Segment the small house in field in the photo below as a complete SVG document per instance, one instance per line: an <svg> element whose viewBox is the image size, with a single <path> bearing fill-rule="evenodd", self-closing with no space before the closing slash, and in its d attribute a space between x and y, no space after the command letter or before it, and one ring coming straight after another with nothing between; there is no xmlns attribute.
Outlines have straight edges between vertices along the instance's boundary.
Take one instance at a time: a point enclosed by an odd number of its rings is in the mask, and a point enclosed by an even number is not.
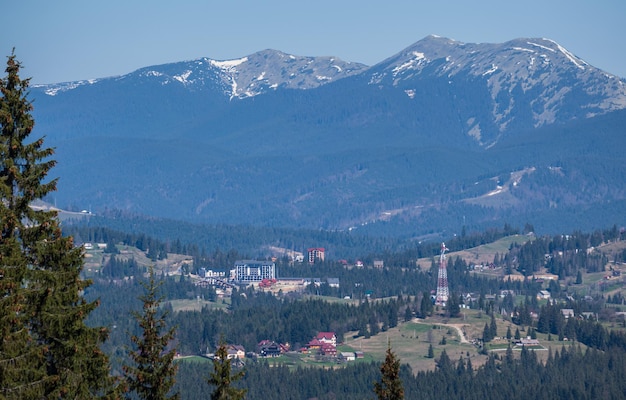
<svg viewBox="0 0 626 400"><path fill-rule="evenodd" d="M228 345L227 348L228 355L228 359L241 359L245 358L245 350L243 346L239 345Z"/></svg>
<svg viewBox="0 0 626 400"><path fill-rule="evenodd" d="M258 344L258 354L263 357L279 357L282 353L282 347L274 341L264 340Z"/></svg>
<svg viewBox="0 0 626 400"><path fill-rule="evenodd" d="M516 344L519 346L538 346L539 344L539 343L538 339L532 339L529 337L521 339L520 338L520 342Z"/></svg>
<svg viewBox="0 0 626 400"><path fill-rule="evenodd" d="M341 360L348 362L349 361L354 361L356 358L356 356L354 352L342 352L338 354L338 358Z"/></svg>
<svg viewBox="0 0 626 400"><path fill-rule="evenodd" d="M339 278L327 278L327 282L330 288L338 288L340 287Z"/></svg>
<svg viewBox="0 0 626 400"><path fill-rule="evenodd" d="M540 299L550 299L550 292L546 290L542 290L537 294L537 298Z"/></svg>

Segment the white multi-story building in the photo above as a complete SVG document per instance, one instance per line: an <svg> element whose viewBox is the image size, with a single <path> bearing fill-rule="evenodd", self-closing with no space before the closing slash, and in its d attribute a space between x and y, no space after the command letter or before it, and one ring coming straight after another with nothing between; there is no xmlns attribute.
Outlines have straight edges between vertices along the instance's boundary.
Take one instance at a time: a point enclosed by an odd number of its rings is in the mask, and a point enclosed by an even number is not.
<svg viewBox="0 0 626 400"><path fill-rule="evenodd" d="M241 283L250 282L259 282L265 279L275 279L275 263L270 261L242 260L235 262L234 275L234 280Z"/></svg>

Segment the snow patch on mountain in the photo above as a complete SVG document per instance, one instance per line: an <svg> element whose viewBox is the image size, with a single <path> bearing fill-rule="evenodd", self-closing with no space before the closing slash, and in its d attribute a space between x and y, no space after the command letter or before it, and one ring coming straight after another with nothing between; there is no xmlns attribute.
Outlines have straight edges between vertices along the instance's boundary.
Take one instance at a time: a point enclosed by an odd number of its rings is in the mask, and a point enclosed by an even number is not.
<svg viewBox="0 0 626 400"><path fill-rule="evenodd" d="M415 69L421 66L423 62L427 62L424 53L418 52L412 52L413 58L411 58L404 63L395 67L392 71L393 75L395 76L401 72L407 70L411 69Z"/></svg>
<svg viewBox="0 0 626 400"><path fill-rule="evenodd" d="M492 64L492 68L484 72L483 72L482 76L485 76L493 73L497 71L498 69L498 67L494 64Z"/></svg>
<svg viewBox="0 0 626 400"><path fill-rule="evenodd" d="M188 70L183 73L184 74L178 75L174 75L173 78L174 79L184 84L188 82L187 80L192 73L192 71L190 70Z"/></svg>
<svg viewBox="0 0 626 400"><path fill-rule="evenodd" d="M75 89L82 86L87 85L91 85L97 83L100 79L92 79L88 80L85 80L46 85L32 85L33 88L43 88L45 94L51 96L55 96L60 93Z"/></svg>
<svg viewBox="0 0 626 400"><path fill-rule="evenodd" d="M544 39L553 43L558 49L560 51L573 63L579 68L583 70L586 69L584 65L588 65L587 63L580 59L574 56L574 55L559 44L554 41L549 39Z"/></svg>
<svg viewBox="0 0 626 400"><path fill-rule="evenodd" d="M515 46L511 49L518 51L523 51L533 53L537 53L533 50L522 47L515 47Z"/></svg>
<svg viewBox="0 0 626 400"><path fill-rule="evenodd" d="M222 61L210 60L210 64L216 67L226 71L233 71L234 68L248 61L248 57L243 57L243 58L231 60Z"/></svg>
<svg viewBox="0 0 626 400"><path fill-rule="evenodd" d="M537 43L529 41L527 43L532 46L534 46L553 53L555 52L555 50L547 46Z"/></svg>

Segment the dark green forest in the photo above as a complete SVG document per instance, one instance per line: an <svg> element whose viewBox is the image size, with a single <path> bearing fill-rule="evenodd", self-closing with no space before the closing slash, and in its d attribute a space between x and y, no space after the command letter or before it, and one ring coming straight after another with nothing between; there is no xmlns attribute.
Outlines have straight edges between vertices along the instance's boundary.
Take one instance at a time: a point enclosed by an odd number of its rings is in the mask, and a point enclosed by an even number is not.
<svg viewBox="0 0 626 400"><path fill-rule="evenodd" d="M519 359L508 354L501 358L493 353L485 366L472 371L470 359L450 360L442 356L436 371L413 374L406 366L402 369L402 378L407 398L479 398L500 398L501 393L510 393L512 398L563 398L598 398L600 392L608 398L620 398L625 392L624 382L626 349L626 337L622 334L611 333L594 321L563 320L558 308L543 307L538 308L541 316L537 322L537 331L552 332L556 337L566 335L591 348L583 351L575 343L556 354L544 365L537 361L533 352L523 350ZM184 353L200 354L215 346L219 337L223 335L238 343L243 343L253 349L259 338L291 339L305 342L319 330L336 330L341 338L342 331L364 329L364 335L378 334L367 330L371 322L383 320L382 329L392 328L401 318L401 307L414 307L417 313L417 305L411 301L365 302L357 307L334 305L321 300L293 301L282 301L270 295L259 294L233 304L230 312L219 311L183 312L175 313L167 322L172 326L176 326L178 350ZM371 395L371 384L379 378L379 363L365 363L329 371L317 368L292 370L287 367L268 368L263 362L250 359L246 364L242 386L249 389L247 398L254 399L263 396L298 399L319 398L367 398ZM206 363L180 362L176 383L184 398L203 398L211 389L204 382L208 368ZM125 342L126 334L121 334L124 329L132 329L131 310L139 306L120 297L119 287L116 291L116 304L126 304L127 312L118 310L114 319L115 326L106 345L120 363L126 355L114 344L115 339ZM517 393L523 387L533 388L522 397ZM582 301L572 306L581 309ZM100 311L105 311L107 305L103 303Z"/></svg>
<svg viewBox="0 0 626 400"><path fill-rule="evenodd" d="M414 373L406 364L401 368L400 373L406 399L556 399L617 399L626 397L626 349L613 346L604 351L591 348L584 351L578 346L572 345L550 354L545 364L538 361L535 352L523 349L515 358L510 349L503 355L491 354L485 366L473 369L470 359L451 360L444 352L437 362L437 370ZM263 361L246 365L246 373L240 387L248 389L246 398L251 400L272 398L297 399L373 399L373 383L380 380L380 365L376 363L365 363L332 370L316 368L305 369L301 368L269 367ZM204 398L211 388L203 384L203 378L206 374L206 364L180 363L177 386L184 389L183 399Z"/></svg>
<svg viewBox="0 0 626 400"><path fill-rule="evenodd" d="M416 269L414 260L425 255L436 256L437 243L424 243L413 247L368 254L365 259L384 259L386 268L382 269L349 269L331 259L311 265L294 266L285 260L276 260L281 277L312 276L323 278L320 286L311 285L304 293L308 298L287 294L277 296L247 288L235 290L226 309L172 312L169 300L201 298L219 302L214 289L198 287L186 276L161 277L165 309L170 311L167 325L176 327L175 347L182 354L203 354L215 351L221 338L254 352L260 340L274 340L297 348L306 343L319 331L335 331L340 341L348 331L367 337L382 333L415 316L427 318L433 311L429 294L436 282L436 263L427 272ZM625 371L614 366L625 360L626 336L605 328L595 321L563 319L561 308L573 308L576 313L593 312L605 321L613 318L610 303L624 304L623 296L605 297L600 292L591 299L551 283L549 289L558 303L539 305L536 295L543 285L533 280L511 281L476 276L464 259L450 257L447 266L451 293L463 303L462 293L478 293L478 301L464 304L493 316L496 310L512 310L514 316L511 320L519 329L551 334L560 340L567 337L574 342L551 356L546 364L538 362L533 351L515 352L515 356L490 353L489 363L479 368L472 368L470 359L450 360L443 356L434 372L414 372L405 364L401 374L407 398L501 398L494 394L511 393L510 397L520 398L520 387L534 388L527 395L536 398L594 398L625 393L620 379ZM247 399L271 396L283 398L369 398L374 381L380 378L379 363L361 363L332 370L309 368L267 367L264 360L247 359L241 387L248 389ZM515 244L493 261L509 272L530 274L543 269L572 280L579 272L594 273L606 263L607 257L581 251L608 241L624 240L624 232L613 227L602 231L537 237L520 245ZM90 315L90 323L110 327L109 339L103 344L115 371L124 363L129 334L138 329L130 313L141 305L136 297L140 287L136 279L121 281L105 274L109 265L86 292L87 299L100 299L100 306ZM241 255L233 249L208 251L180 240L162 241L143 234L125 234L105 228L71 227L84 240L136 244L150 243L149 247L196 252L193 260L207 266L225 265ZM176 384L184 398L200 398L211 391L205 380L208 364L180 360ZM503 228L451 238L445 245L456 249L470 248L521 231L508 225ZM361 299L358 304L330 303L316 295ZM509 295L488 300L486 294L508 289L525 299L520 302ZM331 287L325 281L327 277L340 278L340 288ZM626 251L611 254L611 261L624 262ZM572 381L571 376L582 377L587 384ZM581 367L589 363L598 366L592 370ZM537 313L539 319L533 320L531 313ZM532 226L526 226L523 231L532 231Z"/></svg>

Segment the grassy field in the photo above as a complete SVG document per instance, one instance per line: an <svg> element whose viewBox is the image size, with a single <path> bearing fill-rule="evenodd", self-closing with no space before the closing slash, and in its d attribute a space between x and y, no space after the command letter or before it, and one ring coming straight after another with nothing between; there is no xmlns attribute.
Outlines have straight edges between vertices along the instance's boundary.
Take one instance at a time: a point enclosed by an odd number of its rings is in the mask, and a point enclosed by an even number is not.
<svg viewBox="0 0 626 400"><path fill-rule="evenodd" d="M532 239L532 236L522 235L512 235L500 239L494 242L483 245L473 248L465 250L447 253L445 254L448 258L452 257L453 258L460 257L465 260L468 264L487 264L493 262L496 253L501 255L506 254L513 243L523 244ZM416 261L421 269L429 269L432 263L432 258L423 258Z"/></svg>
<svg viewBox="0 0 626 400"><path fill-rule="evenodd" d="M447 319L437 316L423 320L415 319L383 332L369 338L355 337L357 332L349 332L344 335L345 343L338 347L338 351L363 351L366 357L355 362L383 361L388 345L403 364L409 364L414 372L435 369L437 360L444 349L451 360L455 362L461 358L470 359L474 368L482 365L488 359L478 346L468 342L482 337L484 325L490 323L491 318L478 310L463 310L464 314L461 318ZM291 366L311 366L329 368L341 367L345 364L320 360L313 355L290 354L268 360L270 365L283 364ZM555 335L537 333L539 345L526 348L537 352L537 357L541 360L545 360L549 354L548 350L559 351L565 346L579 345L584 351L585 346L577 342L569 341L558 341ZM513 334L518 328L522 337L528 336L526 330L500 318L496 318L498 339L488 343L485 348L490 352L504 352L509 346L509 341L504 338L509 327ZM518 357L522 347L512 345L514 356ZM428 358L428 347L433 346L434 358ZM462 332L466 341L462 339L457 328Z"/></svg>
<svg viewBox="0 0 626 400"><path fill-rule="evenodd" d="M474 367L482 366L488 357L480 352L478 347L470 343L463 343L456 329L458 326L465 334L467 339L474 339L478 336L471 336L479 331L482 336L482 328L485 322L489 322L490 318L477 311L472 311L463 319L444 320L438 317L426 320L415 320L403 323L394 328L369 338L355 337L356 331L345 334L345 343L338 346L338 352L364 351L364 358L346 363L322 358L313 354L287 353L275 358L262 359L270 366L283 365L293 367L341 368L348 364L363 362L383 362L389 345L402 364L409 364L414 372L435 369L437 360L444 349L452 361L456 363L461 357L465 360L470 359ZM551 350L553 354L567 346L580 346L583 351L586 347L577 342L556 340L554 336L549 340L548 335L537 333L540 345L527 348L536 352L538 359L545 360ZM486 348L491 352L505 352L509 346L507 339L497 339L487 344ZM508 321L496 319L498 327L498 335L504 336L509 325L513 331L517 328ZM210 363L210 359L198 356L178 357L179 362L191 362ZM428 358L428 347L433 346L434 358ZM513 346L514 357L519 357L520 347ZM522 337L527 336L520 326ZM445 345L441 342L445 336Z"/></svg>
<svg viewBox="0 0 626 400"><path fill-rule="evenodd" d="M462 343L461 338L453 325L464 327L467 333L476 331L471 326L461 319L447 321L437 318L426 320L419 320L403 323L396 327L369 338L359 337L354 337L355 332L345 334L346 345L357 350L363 351L377 361L384 361L388 344L402 363L409 364L414 371L425 370L432 370L436 367L435 361L444 349L450 358L455 361L462 357L471 357L473 365L481 365L487 358L483 355L479 355L477 347L469 343ZM433 345L434 358L427 358L429 345ZM441 344L445 336L445 344Z"/></svg>
<svg viewBox="0 0 626 400"><path fill-rule="evenodd" d="M207 363L212 363L212 360L206 357L198 356L184 356L180 357L176 357L175 360L179 362L200 363L204 363L209 364Z"/></svg>
<svg viewBox="0 0 626 400"><path fill-rule="evenodd" d="M214 309L222 309L226 310L228 308L228 304L220 302L222 301L215 302L199 299L192 300L184 299L179 299L175 300L170 300L166 302L171 304L174 312L183 311L199 311L206 307Z"/></svg>
<svg viewBox="0 0 626 400"><path fill-rule="evenodd" d="M145 252L140 250L135 247L122 245L116 245L120 253L114 255L117 259L125 261L134 260L138 265L146 268L153 265L157 273L176 274L181 266L192 261L192 257L184 255L169 253L167 259L153 261L147 257ZM99 273L102 265L106 264L112 255L104 253L103 249L96 248L85 251L84 273L87 277L91 277Z"/></svg>

